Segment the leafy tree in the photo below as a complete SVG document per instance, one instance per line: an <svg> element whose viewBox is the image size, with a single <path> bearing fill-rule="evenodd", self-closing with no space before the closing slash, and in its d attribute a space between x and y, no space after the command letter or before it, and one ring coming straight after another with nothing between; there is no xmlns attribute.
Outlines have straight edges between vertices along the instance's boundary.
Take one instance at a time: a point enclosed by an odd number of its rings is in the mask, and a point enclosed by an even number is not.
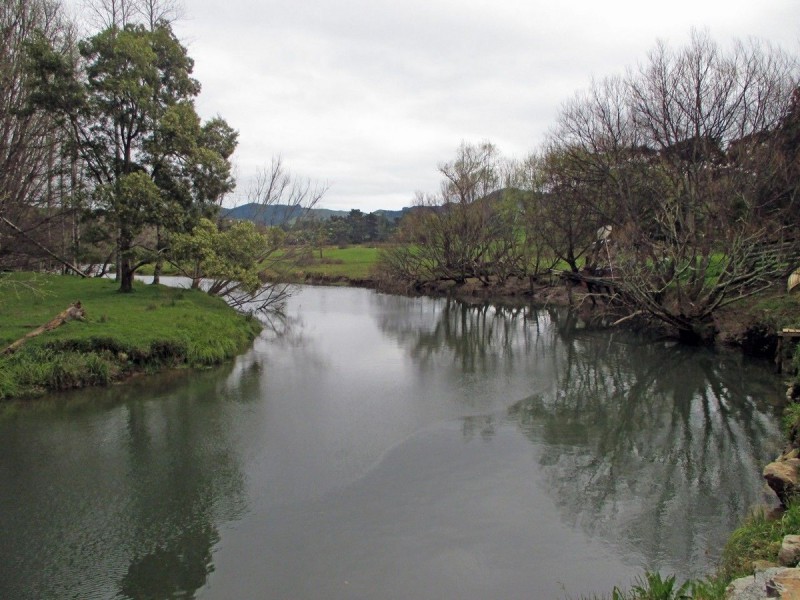
<svg viewBox="0 0 800 600"><path fill-rule="evenodd" d="M120 27L115 23L80 43L81 70L65 73L64 62L50 61L55 67L47 67L52 54L40 53L36 65L41 73L39 91L42 106L58 114L66 121L93 188L91 196L96 210L112 228L118 247L120 291L131 292L133 276L138 267L153 260L155 251L164 251L159 229L159 247L143 250L136 245L136 238L146 226L157 226L168 231L184 231L192 227L201 216L213 214L218 199L233 188L229 160L236 143L236 133L219 117L202 125L193 104L201 86L192 76L193 62L166 22L160 21L152 28L130 23Z"/></svg>
<svg viewBox="0 0 800 600"><path fill-rule="evenodd" d="M258 231L251 221L237 221L220 230L211 220L203 218L190 234L180 233L173 236L171 250L172 263L185 275L192 278L192 288L199 288L205 280L208 294L223 296L235 307L252 312L277 307L288 295L290 287L280 284L265 284L261 273L279 259L279 252L285 240L285 234L279 227L269 227L263 232Z"/></svg>

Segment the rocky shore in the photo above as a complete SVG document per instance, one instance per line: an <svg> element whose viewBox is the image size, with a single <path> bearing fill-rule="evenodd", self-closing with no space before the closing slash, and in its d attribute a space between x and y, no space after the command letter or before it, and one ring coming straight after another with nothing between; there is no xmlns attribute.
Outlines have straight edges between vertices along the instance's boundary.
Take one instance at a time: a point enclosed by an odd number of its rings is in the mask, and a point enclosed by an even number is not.
<svg viewBox="0 0 800 600"><path fill-rule="evenodd" d="M776 563L757 561L753 564L753 575L734 580L729 586L726 592L726 600L756 600L769 599L800 600L800 535L785 535L782 540ZM796 423L789 434L789 444L778 458L764 468L763 475L768 485L775 493L784 509L791 499L800 497L800 432ZM787 403L792 404L800 403L800 385L792 383L787 392ZM781 518L779 513L775 518Z"/></svg>

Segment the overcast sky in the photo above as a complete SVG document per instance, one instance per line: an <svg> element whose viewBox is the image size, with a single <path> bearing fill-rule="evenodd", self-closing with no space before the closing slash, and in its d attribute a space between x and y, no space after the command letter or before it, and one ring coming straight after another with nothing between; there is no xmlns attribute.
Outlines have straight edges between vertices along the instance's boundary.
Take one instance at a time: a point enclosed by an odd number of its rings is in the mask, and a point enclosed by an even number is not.
<svg viewBox="0 0 800 600"><path fill-rule="evenodd" d="M196 105L204 119L219 114L239 131L239 146L234 157L239 185L227 205L246 202L250 179L278 153L293 173L331 185L320 206L338 209L397 209L411 204L415 191L436 192L440 184L436 164L451 158L461 141L493 141L506 156L522 157L537 147L553 124L562 102L597 78L619 73L643 60L659 38L677 47L687 42L691 28L706 29L719 44L752 37L770 41L797 55L800 51L800 2L796 0L672 0L666 3L643 0L237 0L184 0L186 14L174 27L195 61L195 75L204 87Z"/></svg>

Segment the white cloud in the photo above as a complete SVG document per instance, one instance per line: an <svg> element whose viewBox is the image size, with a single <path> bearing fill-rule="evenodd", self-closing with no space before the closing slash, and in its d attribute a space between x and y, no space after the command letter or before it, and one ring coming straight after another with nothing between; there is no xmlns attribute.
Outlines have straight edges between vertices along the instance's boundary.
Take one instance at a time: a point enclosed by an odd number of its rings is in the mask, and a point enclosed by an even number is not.
<svg viewBox="0 0 800 600"><path fill-rule="evenodd" d="M203 116L223 115L241 134L236 157L240 182L235 199L243 201L249 178L276 153L294 173L332 184L323 204L335 208L399 208L410 203L415 190L437 191L439 179L435 164L450 158L461 141L491 140L507 155L521 156L534 149L554 123L561 103L595 78L618 73L644 60L658 38L679 46L687 41L691 28L706 29L719 43L752 36L775 42L796 53L800 32L796 0L674 0L668 4L633 0L407 0L403 2L367 0L244 1L186 0L186 18L175 26L196 62L195 74L204 86L197 106Z"/></svg>

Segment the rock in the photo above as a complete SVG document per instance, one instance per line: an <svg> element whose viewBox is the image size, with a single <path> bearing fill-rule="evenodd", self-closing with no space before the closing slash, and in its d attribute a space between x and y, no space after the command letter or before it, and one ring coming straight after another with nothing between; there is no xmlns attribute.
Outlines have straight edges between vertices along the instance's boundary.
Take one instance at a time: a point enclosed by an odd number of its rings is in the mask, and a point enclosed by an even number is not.
<svg viewBox="0 0 800 600"><path fill-rule="evenodd" d="M754 575L735 580L726 589L725 600L764 600L772 598L787 600L800 600L800 569L790 568L772 568L762 571L757 571Z"/></svg>
<svg viewBox="0 0 800 600"><path fill-rule="evenodd" d="M795 567L800 561L800 535L788 535L783 538L780 550L778 555L778 559L781 565L788 567Z"/></svg>
<svg viewBox="0 0 800 600"><path fill-rule="evenodd" d="M773 577L772 581L774 588L778 593L777 597L787 600L800 600L800 570L796 569L786 569Z"/></svg>
<svg viewBox="0 0 800 600"><path fill-rule="evenodd" d="M789 458L781 457L776 461L767 465L764 469L763 475L771 489L775 492L782 504L786 506L790 498L800 492L800 479L798 476L798 469L800 466L800 459L796 458Z"/></svg>
<svg viewBox="0 0 800 600"><path fill-rule="evenodd" d="M786 393L786 397L787 401L792 402L800 398L800 387L796 384L791 384L788 388Z"/></svg>

